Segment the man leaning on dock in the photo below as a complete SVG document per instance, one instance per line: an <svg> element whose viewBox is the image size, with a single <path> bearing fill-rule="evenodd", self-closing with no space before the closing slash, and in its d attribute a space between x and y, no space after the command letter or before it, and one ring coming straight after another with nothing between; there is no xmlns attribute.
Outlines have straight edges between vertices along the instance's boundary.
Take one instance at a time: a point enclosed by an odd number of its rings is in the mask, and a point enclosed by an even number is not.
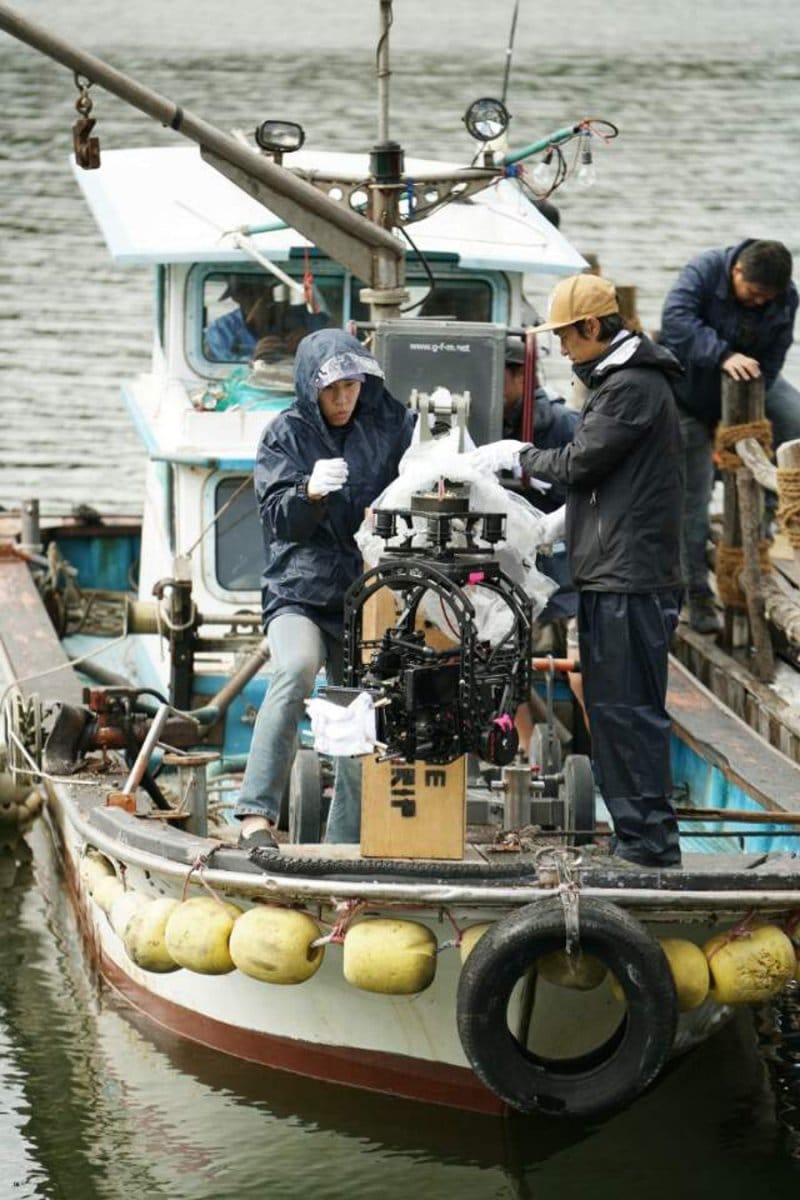
<svg viewBox="0 0 800 1200"><path fill-rule="evenodd" d="M671 799L670 747L671 723L665 707L669 643L677 623L681 596L679 539L682 486L680 432L672 384L682 371L672 354L624 328L613 283L596 276L579 274L561 281L552 292L549 321L536 330L554 330L575 372L589 389L571 444L547 450L509 439L474 450L472 457L478 468L497 471L520 465L527 474L566 486L566 541L572 576L580 597L577 617L584 696L589 720L595 778L614 822L613 852L640 866L670 867L681 865L678 830Z"/></svg>
<svg viewBox="0 0 800 1200"><path fill-rule="evenodd" d="M685 492L682 533L682 565L688 589L688 607L690 627L703 634L719 632L720 626L709 586L706 552L710 531L708 511L714 479L713 434L721 414L721 371L738 381L763 377L766 388L766 415L773 425L773 446L800 437L800 393L780 374L792 337L799 295L791 281L792 255L781 242L750 239L730 248L709 250L690 260L669 292L663 308L660 342L674 352L686 373L676 390L684 448Z"/></svg>

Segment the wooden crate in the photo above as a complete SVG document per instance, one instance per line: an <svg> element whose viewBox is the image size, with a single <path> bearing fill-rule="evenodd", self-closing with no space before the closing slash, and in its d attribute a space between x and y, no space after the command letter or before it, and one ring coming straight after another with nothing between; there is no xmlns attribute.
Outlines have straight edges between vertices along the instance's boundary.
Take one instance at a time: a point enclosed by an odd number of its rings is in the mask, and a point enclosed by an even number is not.
<svg viewBox="0 0 800 1200"><path fill-rule="evenodd" d="M361 853L365 857L421 858L461 860L464 856L466 800L466 758L445 766L423 763L378 763L372 758L364 758L362 769ZM371 597L364 606L363 632L364 638L377 638L396 618L396 607L392 593L385 587ZM425 628L426 641L438 649L445 649L456 644L433 626L425 626L419 618L417 628Z"/></svg>
<svg viewBox="0 0 800 1200"><path fill-rule="evenodd" d="M454 763L444 766L425 763L378 763L372 758L363 759L362 782L361 851L363 857L416 858L460 860L464 858L466 798L466 758L462 757Z"/></svg>

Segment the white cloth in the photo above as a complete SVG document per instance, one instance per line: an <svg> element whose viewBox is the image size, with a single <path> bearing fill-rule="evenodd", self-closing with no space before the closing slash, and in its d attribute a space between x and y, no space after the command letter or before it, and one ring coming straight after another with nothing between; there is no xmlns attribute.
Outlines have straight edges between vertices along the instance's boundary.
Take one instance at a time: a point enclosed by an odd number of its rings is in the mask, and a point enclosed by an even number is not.
<svg viewBox="0 0 800 1200"><path fill-rule="evenodd" d="M304 701L310 718L315 750L322 754L346 757L371 754L375 750L376 734L375 709L372 696L366 692L361 692L345 707L321 698L315 698Z"/></svg>
<svg viewBox="0 0 800 1200"><path fill-rule="evenodd" d="M562 505L559 509L541 516L544 543L551 545L564 539L566 522L566 506Z"/></svg>
<svg viewBox="0 0 800 1200"><path fill-rule="evenodd" d="M510 471L519 466L520 452L529 444L511 439L506 439L487 444L472 451L469 456L470 464L480 471L497 472L505 470Z"/></svg>
<svg viewBox="0 0 800 1200"><path fill-rule="evenodd" d="M334 458L330 459L320 459L315 462L307 486L307 493L311 496L324 496L341 489L347 481L348 475L348 465L344 458Z"/></svg>

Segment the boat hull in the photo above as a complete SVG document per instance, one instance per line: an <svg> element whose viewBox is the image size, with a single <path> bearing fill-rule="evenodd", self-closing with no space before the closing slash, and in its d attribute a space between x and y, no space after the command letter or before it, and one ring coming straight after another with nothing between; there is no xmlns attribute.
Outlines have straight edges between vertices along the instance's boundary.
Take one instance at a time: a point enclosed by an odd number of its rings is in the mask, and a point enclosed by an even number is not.
<svg viewBox="0 0 800 1200"><path fill-rule="evenodd" d="M341 945L328 945L321 969L303 985L281 986L263 983L236 970L217 977L183 969L163 974L142 970L128 956L124 944L80 876L80 859L86 847L85 828L76 829L71 819L75 812L68 790L61 785L52 797L50 823L65 864L68 885L95 968L114 993L150 1020L180 1037L266 1068L352 1088L495 1117L508 1112L507 1106L476 1077L461 1047L457 1023L458 986L462 963L452 930L497 919L515 907L405 900L402 915L429 927L440 944L435 979L428 989L414 995L380 995L349 986L343 977ZM625 1013L608 984L583 994L540 981L529 1045L557 1058L582 1054L608 1039ZM197 875L187 888L177 885L174 875L159 874L157 861L143 866L121 841L112 855L106 842L103 848L129 888L150 898L207 895ZM728 1019L731 1010L709 1003L681 1016L672 1053L678 1054L696 1045ZM678 919L659 926L656 933L702 940L711 928L695 917L685 928ZM245 909L253 903L253 893L232 885L221 890L218 873L213 887L217 894ZM296 882L288 881L283 894L272 879L268 894L272 903L296 903ZM306 910L329 921L342 904L330 903L306 904ZM365 909L370 916L398 916L396 905L375 903ZM520 1020L521 996L516 993L509 1008L509 1026ZM523 889L520 904L531 898Z"/></svg>

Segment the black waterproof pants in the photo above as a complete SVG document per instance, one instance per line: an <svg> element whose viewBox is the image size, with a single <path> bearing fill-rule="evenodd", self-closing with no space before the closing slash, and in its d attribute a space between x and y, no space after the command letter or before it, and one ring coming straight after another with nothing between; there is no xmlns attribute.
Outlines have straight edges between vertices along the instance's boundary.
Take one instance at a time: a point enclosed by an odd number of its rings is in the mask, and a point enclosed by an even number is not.
<svg viewBox="0 0 800 1200"><path fill-rule="evenodd" d="M680 863L678 828L671 801L670 720L665 708L669 644L676 626L681 597L679 592L631 594L583 591L579 596L578 631L585 704L589 718L595 778L614 822L616 853L634 862L668 866Z"/></svg>

